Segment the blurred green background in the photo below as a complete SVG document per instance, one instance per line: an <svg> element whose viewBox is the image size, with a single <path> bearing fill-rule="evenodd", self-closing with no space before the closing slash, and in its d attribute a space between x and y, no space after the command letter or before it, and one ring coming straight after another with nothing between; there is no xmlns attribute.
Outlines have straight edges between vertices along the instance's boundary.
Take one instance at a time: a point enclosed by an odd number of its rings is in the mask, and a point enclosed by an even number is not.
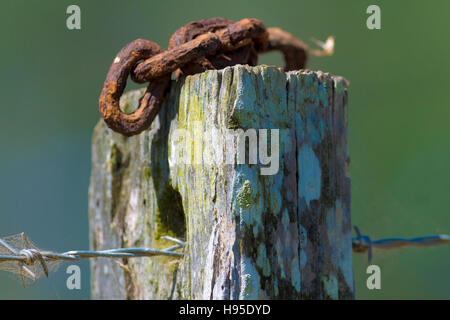
<svg viewBox="0 0 450 320"><path fill-rule="evenodd" d="M171 34L180 26L190 21L211 17L220 16L236 20L246 17L260 18L267 26L278 26L309 42L310 38L324 39L331 34L336 36L335 56L325 58L313 58L308 67L344 76L351 82L349 93L349 144L351 160L352 198L352 222L374 238L397 236L404 237L450 232L450 130L449 126L450 114L450 39L449 34L450 2L445 0L425 1L298 1L115 1L35 1L1 0L0 5L0 103L1 107L0 126L0 236L24 232L41 247L60 251L89 248L87 195L90 171L90 141L93 128L99 118L97 102L106 73L116 53L127 43L137 38L149 39L166 47ZM374 251L374 263L381 267L383 289L371 291L366 288L367 256L354 254L354 269L357 299L450 299L450 246L428 248L408 248L397 251ZM27 289L10 273L0 272L0 299L89 299L89 262L82 262L82 289L69 291L66 287L66 263L48 279L42 279ZM382 29L371 31L366 28L366 9L371 3L381 6ZM66 7L74 3L81 7L81 30L66 29ZM281 55L270 54L261 58L260 63L282 65Z"/></svg>

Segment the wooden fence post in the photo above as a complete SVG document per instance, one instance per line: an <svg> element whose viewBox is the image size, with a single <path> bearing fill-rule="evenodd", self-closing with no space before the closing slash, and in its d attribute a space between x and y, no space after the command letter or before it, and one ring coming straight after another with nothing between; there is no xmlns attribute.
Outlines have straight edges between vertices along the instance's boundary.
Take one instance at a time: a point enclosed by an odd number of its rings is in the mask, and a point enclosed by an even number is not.
<svg viewBox="0 0 450 320"><path fill-rule="evenodd" d="M98 299L346 299L354 297L352 262L350 207L350 180L347 176L348 153L347 149L346 80L322 72L302 71L286 73L276 68L264 66L235 66L190 76L173 84L161 112L148 131L134 137L126 138L110 130L100 121L94 131L92 153L92 173L89 195L91 248L96 250L120 247L140 247L163 248L171 244L160 236L169 235L187 240L184 258L161 257L125 259L117 263L108 259L92 260L92 297ZM122 98L123 108L133 111L142 91L132 91Z"/></svg>

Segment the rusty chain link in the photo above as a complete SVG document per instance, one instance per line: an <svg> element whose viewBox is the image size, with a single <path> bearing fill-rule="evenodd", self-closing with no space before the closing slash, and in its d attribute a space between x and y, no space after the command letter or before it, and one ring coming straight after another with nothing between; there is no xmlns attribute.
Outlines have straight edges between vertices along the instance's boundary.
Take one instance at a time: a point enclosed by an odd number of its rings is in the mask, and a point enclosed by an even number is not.
<svg viewBox="0 0 450 320"><path fill-rule="evenodd" d="M160 110L166 93L169 86L172 72L176 71L176 79L182 75L190 75L212 69L220 69L238 64L247 64L254 67L257 63L258 54L274 50L279 51L283 54L285 63L285 71L295 70L304 68L308 58L308 48L305 43L279 28L266 28L259 19L243 19L237 22L222 18L212 18L189 23L177 30L171 37L168 50L164 51L159 45L148 40L138 39L125 46L116 56L107 75L99 101L99 108L101 115L108 126L113 130L127 136L132 136L140 133L148 128ZM128 76L136 83L150 82L137 109L133 114L123 113L119 107L119 101L126 87Z"/></svg>

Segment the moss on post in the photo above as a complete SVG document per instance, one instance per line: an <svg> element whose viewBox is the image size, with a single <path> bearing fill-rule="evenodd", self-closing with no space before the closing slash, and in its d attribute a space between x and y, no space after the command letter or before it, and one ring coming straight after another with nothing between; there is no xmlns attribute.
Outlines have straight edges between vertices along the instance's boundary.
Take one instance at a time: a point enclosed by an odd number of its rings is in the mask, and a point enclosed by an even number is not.
<svg viewBox="0 0 450 320"><path fill-rule="evenodd" d="M256 67L236 66L191 76L174 83L161 111L149 130L135 137L126 138L111 131L100 121L95 129L93 140L93 162L90 191L90 213L91 247L96 250L117 247L141 246L159 248L169 245L161 236L167 234L187 240L183 259L161 257L123 260L121 264L99 259L92 263L92 298L169 299L337 299L354 298L351 258L350 185L347 175L347 146L346 83L344 79L319 72L305 71L286 73L276 68L261 66ZM130 113L136 105L141 92L135 91L123 96L122 105ZM251 146L252 140L259 142L256 151ZM249 143L242 149L239 138ZM278 159L269 157L278 154Z"/></svg>

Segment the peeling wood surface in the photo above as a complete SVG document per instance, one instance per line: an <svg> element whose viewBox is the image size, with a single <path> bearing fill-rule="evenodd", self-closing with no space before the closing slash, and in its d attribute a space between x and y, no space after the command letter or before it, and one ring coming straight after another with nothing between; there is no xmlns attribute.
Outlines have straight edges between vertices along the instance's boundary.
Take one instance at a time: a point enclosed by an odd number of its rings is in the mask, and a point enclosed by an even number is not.
<svg viewBox="0 0 450 320"><path fill-rule="evenodd" d="M286 73L276 68L264 66L234 66L193 75L173 83L162 109L150 129L137 136L126 138L111 131L100 121L93 132L92 171L89 195L91 248L96 250L120 247L143 247L162 248L171 245L160 237L167 234L187 240L185 257L181 259L161 257L122 260L120 264L104 259L92 260L92 298L100 299L346 299L355 297L351 256L350 182L347 176L348 153L347 146L346 80L320 72L302 71ZM257 164L238 164L234 161L219 161L221 155L231 158L240 156L241 150L236 143L229 143L224 138L231 131L252 129L279 129L279 171L273 175L260 174L269 165ZM141 91L133 91L122 97L122 108L130 112L137 106ZM181 153L189 160L182 163L176 158ZM182 128L189 138L180 139L179 133ZM216 159L214 166L205 159Z"/></svg>

